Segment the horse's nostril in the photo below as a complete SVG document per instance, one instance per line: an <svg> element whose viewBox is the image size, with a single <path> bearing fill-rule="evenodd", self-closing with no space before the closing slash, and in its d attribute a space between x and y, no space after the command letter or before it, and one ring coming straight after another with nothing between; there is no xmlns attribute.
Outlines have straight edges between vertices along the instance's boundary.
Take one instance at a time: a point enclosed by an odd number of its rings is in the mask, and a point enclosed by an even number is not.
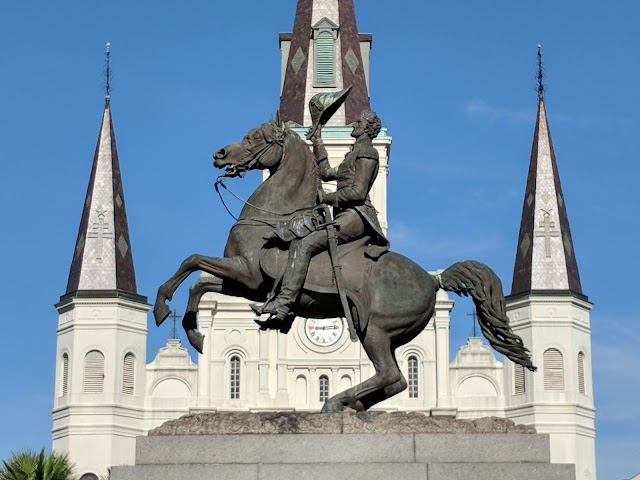
<svg viewBox="0 0 640 480"><path fill-rule="evenodd" d="M227 153L225 149L223 148L214 153L214 158L217 159L223 159L226 155Z"/></svg>

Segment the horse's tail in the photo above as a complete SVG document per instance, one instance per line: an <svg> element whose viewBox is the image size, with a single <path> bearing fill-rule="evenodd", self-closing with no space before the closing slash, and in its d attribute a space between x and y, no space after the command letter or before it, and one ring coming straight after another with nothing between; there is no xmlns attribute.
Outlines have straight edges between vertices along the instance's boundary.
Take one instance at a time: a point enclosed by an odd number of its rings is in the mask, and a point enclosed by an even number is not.
<svg viewBox="0 0 640 480"><path fill-rule="evenodd" d="M493 348L514 362L534 371L538 368L532 364L528 349L524 347L522 339L512 331L505 313L503 289L500 280L494 272L487 266L479 262L470 260L456 263L437 276L439 287L447 291L453 292L459 295L471 296L475 304L481 330Z"/></svg>

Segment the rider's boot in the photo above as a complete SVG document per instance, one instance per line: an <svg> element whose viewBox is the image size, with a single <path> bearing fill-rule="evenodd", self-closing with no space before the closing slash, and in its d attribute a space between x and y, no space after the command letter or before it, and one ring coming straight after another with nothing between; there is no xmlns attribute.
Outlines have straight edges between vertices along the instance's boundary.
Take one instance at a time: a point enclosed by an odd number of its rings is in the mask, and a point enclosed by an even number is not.
<svg viewBox="0 0 640 480"><path fill-rule="evenodd" d="M253 305L251 307L256 313L261 314L266 313L271 314L270 320L278 324L285 324L294 313L291 310L299 295L305 280L308 268L310 256L308 260L304 255L296 255L296 262L290 262L283 276L282 285L281 289L276 298L268 302L261 306ZM263 326L263 322L256 320L259 325ZM275 328L271 326L268 328Z"/></svg>

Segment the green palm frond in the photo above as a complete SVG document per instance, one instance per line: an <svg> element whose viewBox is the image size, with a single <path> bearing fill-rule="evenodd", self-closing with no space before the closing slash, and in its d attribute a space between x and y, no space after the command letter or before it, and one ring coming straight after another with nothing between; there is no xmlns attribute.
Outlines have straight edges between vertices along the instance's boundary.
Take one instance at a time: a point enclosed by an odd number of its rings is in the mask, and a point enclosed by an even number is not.
<svg viewBox="0 0 640 480"><path fill-rule="evenodd" d="M3 468L0 469L0 480L77 480L74 471L74 465L69 459L67 454L60 454L56 452L45 453L44 449L37 453L29 450L12 453L11 457L7 460L3 460Z"/></svg>

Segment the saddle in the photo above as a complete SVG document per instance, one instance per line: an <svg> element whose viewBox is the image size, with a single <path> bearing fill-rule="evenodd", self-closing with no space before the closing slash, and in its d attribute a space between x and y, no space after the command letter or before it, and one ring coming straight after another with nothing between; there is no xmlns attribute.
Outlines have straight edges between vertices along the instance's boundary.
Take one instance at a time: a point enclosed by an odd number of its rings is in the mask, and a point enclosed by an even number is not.
<svg viewBox="0 0 640 480"><path fill-rule="evenodd" d="M371 240L370 236L366 236L350 243L338 245L338 261L341 266L343 284L348 298L357 309L359 321L365 320L369 318L367 291L364 284L375 261L365 252ZM308 291L326 294L338 294L331 259L327 250L314 256L311 260L306 280L303 289ZM260 266L265 274L276 281L281 278L288 260L288 249L283 246L275 246L267 248L263 248L260 254ZM363 331L366 325L359 325Z"/></svg>

